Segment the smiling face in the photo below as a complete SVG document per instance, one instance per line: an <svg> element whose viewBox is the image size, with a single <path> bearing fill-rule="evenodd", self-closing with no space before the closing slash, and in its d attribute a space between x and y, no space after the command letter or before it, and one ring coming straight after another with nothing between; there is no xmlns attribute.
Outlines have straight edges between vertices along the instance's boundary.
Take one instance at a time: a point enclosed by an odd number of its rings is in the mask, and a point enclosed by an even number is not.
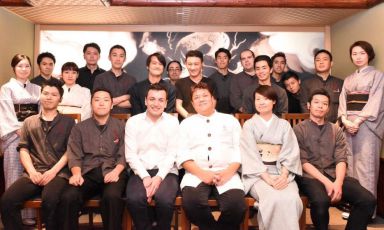
<svg viewBox="0 0 384 230"><path fill-rule="evenodd" d="M62 73L62 78L64 82L67 86L73 86L76 82L76 80L78 76L78 72L73 70L67 69L69 70L64 70Z"/></svg>
<svg viewBox="0 0 384 230"><path fill-rule="evenodd" d="M26 81L30 75L31 73L31 65L28 59L21 59L16 65L14 68L15 75L16 79L23 81Z"/></svg>
<svg viewBox="0 0 384 230"><path fill-rule="evenodd" d="M269 80L270 78L270 74L271 70L269 66L267 61L263 60L256 62L255 65L256 76L258 77L259 81L263 82Z"/></svg>
<svg viewBox="0 0 384 230"><path fill-rule="evenodd" d="M95 92L92 98L91 103L93 114L98 117L103 117L108 116L113 106L112 103L112 99L109 93L105 91L97 91L99 92Z"/></svg>
<svg viewBox="0 0 384 230"><path fill-rule="evenodd" d="M225 52L220 52L219 54L218 52L217 58L216 56L215 62L218 68L221 69L227 69L229 64L229 58Z"/></svg>
<svg viewBox="0 0 384 230"><path fill-rule="evenodd" d="M368 66L369 61L369 57L367 53L364 49L359 46L356 46L352 48L351 57L354 65L359 69L363 68L367 66Z"/></svg>
<svg viewBox="0 0 384 230"><path fill-rule="evenodd" d="M197 113L202 115L207 116L211 115L215 110L215 100L211 93L210 93L208 89L197 89L193 92L192 97L192 104Z"/></svg>
<svg viewBox="0 0 384 230"><path fill-rule="evenodd" d="M162 75L164 70L164 66L162 64L158 59L156 56L152 56L148 66L149 75L156 76L160 76Z"/></svg>
<svg viewBox="0 0 384 230"><path fill-rule="evenodd" d="M189 76L192 78L194 78L202 76L202 72L203 64L200 58L198 57L187 57L186 62L186 66L189 73Z"/></svg>
<svg viewBox="0 0 384 230"><path fill-rule="evenodd" d="M147 116L148 116L152 119L156 120L157 119L161 116L165 109L167 105L167 95L165 90L156 90L150 89L145 99L145 104L147 107Z"/></svg>
<svg viewBox="0 0 384 230"><path fill-rule="evenodd" d="M326 116L329 110L329 100L327 96L319 94L313 96L311 102L308 102L307 105L308 109L310 113L310 117L316 118L319 119L324 119Z"/></svg>
<svg viewBox="0 0 384 230"><path fill-rule="evenodd" d="M256 93L255 96L255 107L257 112L261 115L265 115L272 114L273 107L276 102L258 93Z"/></svg>
<svg viewBox="0 0 384 230"><path fill-rule="evenodd" d="M254 69L254 56L252 52L248 50L241 52L240 57L241 64L243 67L244 71L248 72L252 72Z"/></svg>
<svg viewBox="0 0 384 230"><path fill-rule="evenodd" d="M86 51L85 51L84 55L83 55L87 65L97 65L97 63L100 58L100 54L96 48L92 47L87 47Z"/></svg>
<svg viewBox="0 0 384 230"><path fill-rule="evenodd" d="M57 109L57 107L61 100L60 92L59 91L56 87L50 86L49 87L48 85L43 87L40 98L40 102L42 109L46 111L55 110Z"/></svg>
<svg viewBox="0 0 384 230"><path fill-rule="evenodd" d="M113 48L115 49L112 49L109 55L109 60L111 61L112 69L118 70L122 70L121 69L125 61L126 57L125 51L123 49L117 48Z"/></svg>

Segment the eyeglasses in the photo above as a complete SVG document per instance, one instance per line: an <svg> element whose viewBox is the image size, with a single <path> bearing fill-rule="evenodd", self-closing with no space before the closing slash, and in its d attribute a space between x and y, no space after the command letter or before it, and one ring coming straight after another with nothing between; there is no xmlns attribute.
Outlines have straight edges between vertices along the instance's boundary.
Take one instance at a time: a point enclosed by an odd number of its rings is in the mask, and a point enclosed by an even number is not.
<svg viewBox="0 0 384 230"><path fill-rule="evenodd" d="M182 71L178 68L175 68L175 69L172 68L167 71L169 72L179 72Z"/></svg>

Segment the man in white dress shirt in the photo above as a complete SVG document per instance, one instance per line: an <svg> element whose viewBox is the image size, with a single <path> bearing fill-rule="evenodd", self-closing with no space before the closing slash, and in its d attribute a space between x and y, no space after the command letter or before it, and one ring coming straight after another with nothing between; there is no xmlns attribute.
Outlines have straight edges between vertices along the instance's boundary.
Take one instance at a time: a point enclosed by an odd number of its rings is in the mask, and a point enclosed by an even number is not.
<svg viewBox="0 0 384 230"><path fill-rule="evenodd" d="M170 230L174 207L174 201L176 197L178 189L178 171L175 164L175 160L177 148L177 143L173 137L178 131L179 124L177 118L164 112L167 105L167 89L162 85L157 83L150 86L145 98L146 112L131 117L127 122L125 130L125 154L127 162L132 170L132 174L129 178L126 194L127 198L127 205L132 217L136 229L141 230L146 230L153 229L152 223L156 222L155 229L166 230ZM150 216L148 210L148 206L153 198L156 202L155 210L156 214L155 221Z"/></svg>
<svg viewBox="0 0 384 230"><path fill-rule="evenodd" d="M239 229L241 223L246 209L244 197L243 185L237 172L240 166L241 161L240 156L239 143L241 128L239 123L232 115L216 112L215 109L216 100L213 96L212 91L206 83L201 82L191 88L192 104L197 113L183 121L180 126L178 142L179 146L177 158L177 165L183 167L186 172L182 180L181 185L183 200L183 207L190 221L199 227L200 230L232 230ZM221 213L219 219L215 220L208 205L208 198L212 196L215 197L219 204L219 208Z"/></svg>

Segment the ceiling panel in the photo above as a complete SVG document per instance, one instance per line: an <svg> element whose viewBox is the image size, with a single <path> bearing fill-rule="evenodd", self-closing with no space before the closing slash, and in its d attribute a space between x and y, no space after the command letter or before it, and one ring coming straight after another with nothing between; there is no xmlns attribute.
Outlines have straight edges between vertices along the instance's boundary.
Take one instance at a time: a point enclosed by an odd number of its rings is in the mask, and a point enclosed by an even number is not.
<svg viewBox="0 0 384 230"><path fill-rule="evenodd" d="M99 24L132 25L248 25L271 26L320 26L329 25L363 10L361 9L335 9L301 8L283 8L269 7L253 8L249 7L245 8L203 7L133 7L115 6L105 7L100 0L74 0L70 1L58 0L35 0L31 3L35 7L6 7L7 9L24 18L37 24L90 24L94 25Z"/></svg>

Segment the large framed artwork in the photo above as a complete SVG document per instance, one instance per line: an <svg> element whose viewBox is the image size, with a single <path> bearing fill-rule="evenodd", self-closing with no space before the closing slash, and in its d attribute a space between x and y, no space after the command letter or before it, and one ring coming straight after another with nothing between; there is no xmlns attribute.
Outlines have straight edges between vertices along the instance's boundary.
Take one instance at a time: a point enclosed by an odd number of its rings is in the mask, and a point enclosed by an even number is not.
<svg viewBox="0 0 384 230"><path fill-rule="evenodd" d="M56 58L56 63L54 71L54 75L59 77L61 65L68 61L72 61L76 63L81 67L85 65L82 51L84 44L91 42L97 43L101 48L101 57L98 65L106 70L110 69L110 63L108 59L109 50L113 45L118 44L122 45L127 50L127 56L124 68L130 75L135 76L138 81L145 79L147 75L146 60L147 56L155 52L160 52L165 56L167 61L176 60L180 61L184 67L185 55L187 51L196 49L202 51L204 55L204 75L209 76L216 68L214 60L214 55L216 50L222 47L230 50L232 54L232 58L230 64L230 71L237 73L242 71L239 55L242 50L247 49L251 49L256 55L265 54L271 56L276 52L282 51L286 54L289 68L298 72L304 77L313 71L314 67L313 60L313 55L316 50L324 48L325 44L325 35L324 31L306 31L302 32L276 31L270 32L266 31L254 32L206 32L206 28L204 32L136 32L101 30L74 30L40 29L38 33L39 40L37 53L48 51L53 53ZM182 77L188 76L188 71L183 67Z"/></svg>

